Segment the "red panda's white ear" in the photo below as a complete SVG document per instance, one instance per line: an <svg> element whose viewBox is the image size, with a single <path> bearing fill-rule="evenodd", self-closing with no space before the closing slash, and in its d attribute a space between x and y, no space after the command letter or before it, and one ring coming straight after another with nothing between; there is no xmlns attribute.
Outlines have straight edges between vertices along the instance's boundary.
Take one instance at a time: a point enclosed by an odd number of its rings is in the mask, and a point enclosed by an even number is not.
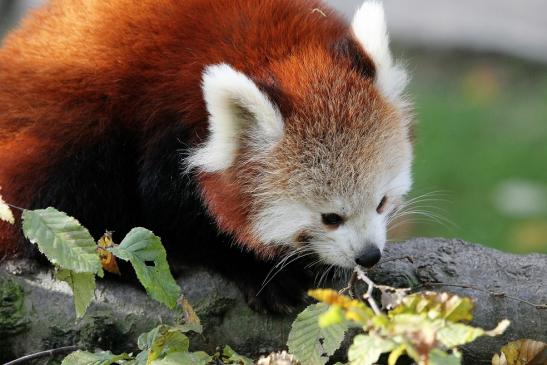
<svg viewBox="0 0 547 365"><path fill-rule="evenodd" d="M408 77L406 72L402 66L394 63L392 57L389 47L389 38L386 27L385 16L383 5L380 1L366 0L357 11L352 22L352 30L356 39L374 63L376 67L376 83L381 92L391 101L398 104L403 103L401 98L408 81Z"/></svg>
<svg viewBox="0 0 547 365"><path fill-rule="evenodd" d="M191 152L187 162L189 168L196 167L205 172L217 172L226 169L232 165L236 156L242 133L246 131L256 144L260 144L264 148L271 146L283 136L283 122L281 114L278 109L250 78L226 64L207 66L203 74L202 88L209 117L209 135L206 142Z"/></svg>

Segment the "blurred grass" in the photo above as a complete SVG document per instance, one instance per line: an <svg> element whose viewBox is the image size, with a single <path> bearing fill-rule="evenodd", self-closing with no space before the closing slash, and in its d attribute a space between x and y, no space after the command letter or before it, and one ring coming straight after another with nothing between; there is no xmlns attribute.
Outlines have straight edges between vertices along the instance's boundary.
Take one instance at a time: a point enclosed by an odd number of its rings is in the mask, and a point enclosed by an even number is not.
<svg viewBox="0 0 547 365"><path fill-rule="evenodd" d="M432 191L441 191L422 203L426 209L440 215L453 223L445 225L433 222L408 224L399 234L417 236L432 236L455 237L512 252L547 252L547 170L547 67L505 57L453 52L445 53L430 53L406 50L399 53L406 59L413 78L409 92L415 102L416 121L415 182L411 197ZM520 181L535 187L546 200L536 199L530 202L519 201L519 194L515 197L499 191L501 186L512 181ZM507 206L525 205L518 214L500 208L496 202L501 200Z"/></svg>

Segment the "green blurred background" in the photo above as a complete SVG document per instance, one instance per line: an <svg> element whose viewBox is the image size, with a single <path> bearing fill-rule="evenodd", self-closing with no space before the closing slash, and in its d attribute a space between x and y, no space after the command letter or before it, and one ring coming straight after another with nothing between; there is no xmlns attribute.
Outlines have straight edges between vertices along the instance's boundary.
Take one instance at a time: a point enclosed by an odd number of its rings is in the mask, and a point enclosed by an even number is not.
<svg viewBox="0 0 547 365"><path fill-rule="evenodd" d="M416 125L416 145L414 171L415 181L412 197L424 196L416 209L428 211L438 217L424 222L403 224L394 232L396 237L425 236L456 237L513 252L547 252L547 67L540 63L527 62L509 57L466 52L436 51L419 51L399 48L397 53L407 60L413 79L408 90L415 103Z"/></svg>
<svg viewBox="0 0 547 365"><path fill-rule="evenodd" d="M393 240L416 236L455 237L512 252L547 252L547 3L543 0L459 0L416 0L410 1L384 0L389 28L396 45L395 50L396 57L406 61L412 77L408 93L415 103L416 145L414 170L415 184L410 199L417 198L412 209L420 212L399 223L391 233ZM30 7L39 5L43 0L0 0L0 34L14 26ZM363 0L325 0L349 17Z"/></svg>

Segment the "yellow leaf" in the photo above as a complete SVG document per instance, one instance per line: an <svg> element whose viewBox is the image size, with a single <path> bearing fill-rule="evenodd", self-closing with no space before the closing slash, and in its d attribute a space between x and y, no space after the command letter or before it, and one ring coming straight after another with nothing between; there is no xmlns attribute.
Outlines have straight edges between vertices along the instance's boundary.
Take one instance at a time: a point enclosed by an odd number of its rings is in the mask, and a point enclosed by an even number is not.
<svg viewBox="0 0 547 365"><path fill-rule="evenodd" d="M401 355L402 356L406 351L406 346L405 344L401 344L391 352L388 358L388 365L396 365L397 361Z"/></svg>
<svg viewBox="0 0 547 365"><path fill-rule="evenodd" d="M449 293L421 292L402 297L400 304L388 313L391 317L401 313L418 314L424 314L431 319L444 319L455 322L462 321L470 321L472 318L472 314L474 307L474 303L470 298L462 297Z"/></svg>
<svg viewBox="0 0 547 365"><path fill-rule="evenodd" d="M355 299L351 299L350 297L340 294L336 291L331 289L314 289L316 290L311 290L307 293L314 298L320 301L330 305L336 305L342 308L347 309L354 307L360 308L361 307L367 307L360 301Z"/></svg>
<svg viewBox="0 0 547 365"><path fill-rule="evenodd" d="M339 306L335 305L331 305L327 311L319 316L319 326L323 328L327 327L332 325L341 323L344 319L344 316L342 310Z"/></svg>
<svg viewBox="0 0 547 365"><path fill-rule="evenodd" d="M117 264L116 257L109 251L107 249L112 247L115 245L112 238L112 232L106 231L104 235L98 240L97 245L97 249L103 269L109 272L114 274L121 275L119 268Z"/></svg>
<svg viewBox="0 0 547 365"><path fill-rule="evenodd" d="M0 197L0 220L13 224L15 223L15 220L12 212L9 206L3 200L1 194Z"/></svg>
<svg viewBox="0 0 547 365"><path fill-rule="evenodd" d="M309 295L322 302L336 307L344 312L346 319L365 325L374 315L373 311L362 302L340 294L336 291L331 289L315 289L308 292ZM334 316L323 320L327 323L331 320L334 320ZM325 315L333 316L335 312L327 313Z"/></svg>

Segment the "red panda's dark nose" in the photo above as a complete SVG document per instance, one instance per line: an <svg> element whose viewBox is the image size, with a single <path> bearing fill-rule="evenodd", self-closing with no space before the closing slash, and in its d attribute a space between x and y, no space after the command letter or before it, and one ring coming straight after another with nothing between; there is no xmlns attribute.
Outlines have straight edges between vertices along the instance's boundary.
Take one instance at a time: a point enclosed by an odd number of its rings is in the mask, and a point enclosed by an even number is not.
<svg viewBox="0 0 547 365"><path fill-rule="evenodd" d="M354 260L357 264L362 266L366 268L370 268L380 261L381 257L381 251L375 246L368 246L364 252Z"/></svg>

